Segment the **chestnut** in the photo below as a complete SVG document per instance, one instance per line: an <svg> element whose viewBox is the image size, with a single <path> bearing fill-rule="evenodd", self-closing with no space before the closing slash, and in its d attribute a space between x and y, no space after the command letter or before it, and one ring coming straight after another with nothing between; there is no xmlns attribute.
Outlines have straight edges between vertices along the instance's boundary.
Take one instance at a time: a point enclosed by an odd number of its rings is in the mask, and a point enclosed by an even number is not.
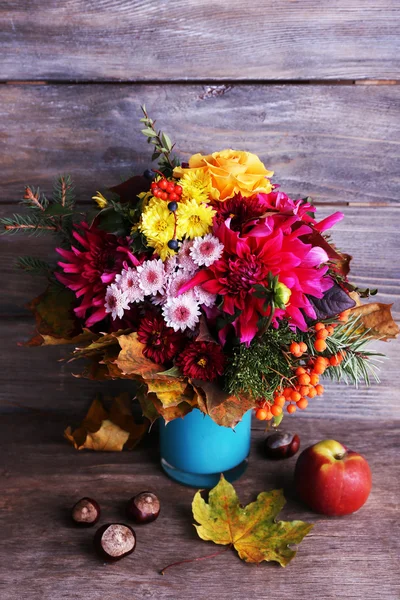
<svg viewBox="0 0 400 600"><path fill-rule="evenodd" d="M267 457L271 459L282 459L291 457L297 453L300 447L300 439L298 435L289 433L276 432L267 437L264 443L264 450Z"/></svg>
<svg viewBox="0 0 400 600"><path fill-rule="evenodd" d="M121 523L109 523L100 527L97 531L93 540L95 549L100 557L108 561L116 561L132 553L136 546L136 535L133 529L128 525Z"/></svg>
<svg viewBox="0 0 400 600"><path fill-rule="evenodd" d="M139 524L144 524L156 520L160 512L160 502L157 496L153 493L145 490L129 500L126 509L127 517Z"/></svg>
<svg viewBox="0 0 400 600"><path fill-rule="evenodd" d="M94 500L88 497L84 497L77 502L73 507L71 512L72 520L77 524L83 527L88 527L92 526L98 522L101 514L101 510L99 504Z"/></svg>

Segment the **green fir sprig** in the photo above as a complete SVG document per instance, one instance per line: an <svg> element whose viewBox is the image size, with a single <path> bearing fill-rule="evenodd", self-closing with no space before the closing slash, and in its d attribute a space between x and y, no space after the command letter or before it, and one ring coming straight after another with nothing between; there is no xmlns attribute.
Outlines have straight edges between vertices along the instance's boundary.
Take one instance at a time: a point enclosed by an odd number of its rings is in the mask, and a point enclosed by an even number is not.
<svg viewBox="0 0 400 600"><path fill-rule="evenodd" d="M225 379L226 391L234 395L247 394L255 400L272 400L274 391L282 385L290 385L290 381L293 375L290 365L282 350L293 338L293 333L288 326L282 323L279 329L267 329L262 336L254 338L248 347L244 344L235 347L226 372Z"/></svg>
<svg viewBox="0 0 400 600"><path fill-rule="evenodd" d="M346 324L340 324L336 326L332 335L325 339L327 347L323 353L317 354L328 357L340 354L344 357L342 361L338 366L329 366L323 375L335 381L342 381L348 384L352 384L358 387L363 381L366 385L370 385L371 378L379 383L379 368L378 364L384 356L383 354L375 351L367 350L367 346L376 338L370 335L370 331L364 327L360 316L356 317L350 317ZM314 340L310 332L300 335L302 341L305 341L309 349L310 355L316 355L313 342Z"/></svg>
<svg viewBox="0 0 400 600"><path fill-rule="evenodd" d="M54 269L50 264L46 262L41 259L29 256L20 256L16 262L16 266L24 271L33 275L38 275L50 277Z"/></svg>
<svg viewBox="0 0 400 600"><path fill-rule="evenodd" d="M73 210L75 203L75 198L73 186L71 179L68 175L66 176L60 176L56 181L54 186L52 199L48 200L45 195L40 193L40 190L29 186L26 187L22 200L22 204L28 208L28 213L24 214L15 214L11 217L0 218L0 224L3 226L5 234L26 233L33 235L40 235L46 233L54 233L58 234L63 242L71 240L73 220Z"/></svg>

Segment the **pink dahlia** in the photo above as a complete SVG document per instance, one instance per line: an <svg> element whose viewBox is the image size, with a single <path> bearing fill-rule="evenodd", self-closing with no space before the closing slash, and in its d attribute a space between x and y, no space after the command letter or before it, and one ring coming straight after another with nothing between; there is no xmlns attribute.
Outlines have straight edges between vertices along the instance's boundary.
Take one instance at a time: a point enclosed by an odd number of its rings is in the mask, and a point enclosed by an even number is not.
<svg viewBox="0 0 400 600"><path fill-rule="evenodd" d="M126 261L128 260L134 265L139 265L138 261L129 248L129 238L118 237L83 222L76 226L72 234L77 243L68 250L61 248L55 249L67 261L58 263L64 273L55 273L58 280L67 287L75 292L77 298L81 299L80 304L75 310L76 315L84 321L88 328L106 317L105 299L108 286L113 283L117 274L127 267Z"/></svg>
<svg viewBox="0 0 400 600"><path fill-rule="evenodd" d="M199 379L207 381L214 381L218 376L223 374L226 360L220 345L213 342L199 342L195 341L188 344L185 349L181 352L176 361L176 364L185 376L194 379Z"/></svg>
<svg viewBox="0 0 400 600"><path fill-rule="evenodd" d="M180 351L185 340L182 334L176 332L171 328L166 325L162 316L148 311L141 320L137 333L139 341L145 345L143 352L144 356L149 359L158 364L164 364L170 362Z"/></svg>
<svg viewBox="0 0 400 600"><path fill-rule="evenodd" d="M276 311L274 319L285 317L301 330L307 330L303 312L312 318L317 316L307 295L321 298L326 290L333 286L333 281L326 276L328 256L323 249L303 242L301 237L311 232L311 228L305 225L285 233L281 227L274 228L274 222L265 224L263 237L259 230L256 235L241 237L224 223L216 227L214 233L224 245L224 251L222 257L208 268L202 269L186 284L180 288L180 294L200 284L205 291L222 296L221 310L230 315L240 313L233 322L236 332L242 343L249 344L258 331L258 320L267 314L264 308L264 300L253 295L257 284L268 288L268 274L275 276L291 290L290 302L285 308Z"/></svg>

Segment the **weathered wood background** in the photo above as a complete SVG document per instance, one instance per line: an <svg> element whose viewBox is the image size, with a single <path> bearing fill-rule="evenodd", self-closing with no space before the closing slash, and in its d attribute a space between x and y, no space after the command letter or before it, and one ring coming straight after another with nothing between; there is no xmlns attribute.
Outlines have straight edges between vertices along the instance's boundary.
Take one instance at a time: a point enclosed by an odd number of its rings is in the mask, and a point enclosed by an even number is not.
<svg viewBox="0 0 400 600"><path fill-rule="evenodd" d="M4 0L0 5L0 217L15 211L26 182L50 191L53 177L61 172L73 175L81 204L88 204L93 193L149 166L150 152L139 131L139 105L143 103L175 141L182 157L226 147L242 148L259 154L286 192L298 197L311 195L318 204L321 217L338 208L347 216L333 232L337 245L353 255L352 278L359 286L378 286L380 301L393 303L394 318L399 318L400 138L400 4L395 0L317 0L231 1L77 0ZM390 470L396 468L396 424L399 418L399 343L377 344L390 358L382 370L382 386L356 389L328 384L325 396L289 422L307 443L334 436L366 454L375 474L375 491L363 512L343 520L316 519L293 500L289 481L294 459L284 465L282 478L254 449L252 467L237 487L246 501L261 489L283 484L289 493L288 517L314 518L319 524L300 550L297 560L285 572L268 565L255 570L226 554L213 563L202 562L160 579L156 570L170 560L213 552L196 538L190 527L190 491L169 482L159 472L153 436L136 455L77 455L61 438L62 428L82 415L95 392L127 389L127 382L113 382L105 386L72 378L68 365L57 363L63 349L26 349L16 345L28 337L34 325L25 305L43 285L14 270L13 262L19 253L55 258L51 238L0 237L0 326L1 334L0 407L2 452L5 468L0 472L2 540L10 540L0 560L1 581L9 599L52 600L87 597L96 600L104 597L192 599L217 595L223 598L341 598L393 600L400 597L395 534L398 482ZM119 517L112 505L144 486L157 488L166 505L164 525L153 528L136 558L103 570L86 550L88 537L62 528L62 512L76 497L98 493L107 499L110 517ZM261 441L262 433L258 425L254 440ZM28 523L22 534L16 523Z"/></svg>

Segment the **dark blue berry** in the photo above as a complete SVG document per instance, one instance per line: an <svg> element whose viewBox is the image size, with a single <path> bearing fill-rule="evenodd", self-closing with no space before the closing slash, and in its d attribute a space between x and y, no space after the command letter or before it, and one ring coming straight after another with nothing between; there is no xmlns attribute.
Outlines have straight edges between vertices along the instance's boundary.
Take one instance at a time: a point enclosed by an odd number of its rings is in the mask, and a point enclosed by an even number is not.
<svg viewBox="0 0 400 600"><path fill-rule="evenodd" d="M177 210L178 206L177 202L173 201L172 201L168 203L168 208L171 212L175 212Z"/></svg>
<svg viewBox="0 0 400 600"><path fill-rule="evenodd" d="M144 177L149 180L153 180L154 179L156 174L153 170L149 169L146 169L143 174Z"/></svg>
<svg viewBox="0 0 400 600"><path fill-rule="evenodd" d="M175 239L171 239L167 244L170 249L174 250L178 250L178 245L179 247L178 240Z"/></svg>

